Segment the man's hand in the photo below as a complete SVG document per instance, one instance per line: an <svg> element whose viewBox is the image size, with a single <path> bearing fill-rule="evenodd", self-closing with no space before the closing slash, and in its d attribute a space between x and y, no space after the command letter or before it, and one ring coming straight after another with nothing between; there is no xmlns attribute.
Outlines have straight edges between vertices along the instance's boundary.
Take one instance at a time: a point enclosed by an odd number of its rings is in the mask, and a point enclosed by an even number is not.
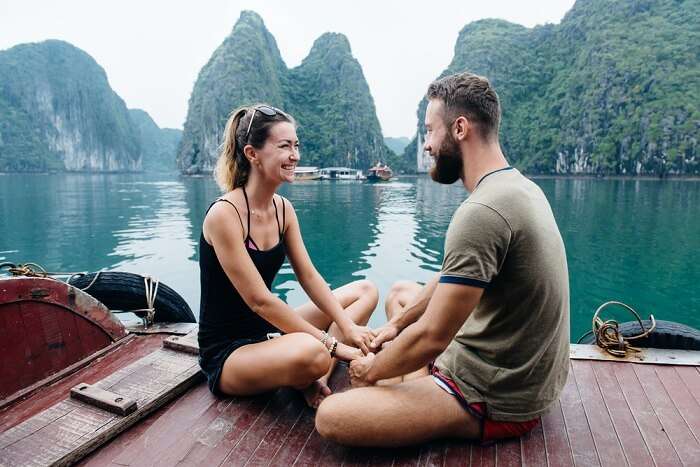
<svg viewBox="0 0 700 467"><path fill-rule="evenodd" d="M358 325L353 323L350 328L344 332L347 343L361 349L364 354L369 353L371 349L369 347L374 335L372 331L367 327Z"/></svg>
<svg viewBox="0 0 700 467"><path fill-rule="evenodd" d="M373 330L375 337L371 342L369 347L371 351L376 352L381 349L383 344L392 340L398 335L399 332L398 327L390 323L388 323L381 327Z"/></svg>
<svg viewBox="0 0 700 467"><path fill-rule="evenodd" d="M350 362L349 371L350 380L353 387L373 386L374 382L367 381L367 375L371 367L376 354L370 353L365 356L355 359Z"/></svg>
<svg viewBox="0 0 700 467"><path fill-rule="evenodd" d="M336 350L335 356L338 360L345 361L351 361L363 357L363 352L359 349L347 345L342 343L343 342L338 342Z"/></svg>

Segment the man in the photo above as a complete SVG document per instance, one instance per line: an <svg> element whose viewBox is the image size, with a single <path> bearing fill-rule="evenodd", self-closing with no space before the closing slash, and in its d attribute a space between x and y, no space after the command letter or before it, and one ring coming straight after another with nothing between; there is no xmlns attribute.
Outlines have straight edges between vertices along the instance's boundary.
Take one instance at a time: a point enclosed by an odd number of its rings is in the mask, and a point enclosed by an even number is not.
<svg viewBox="0 0 700 467"><path fill-rule="evenodd" d="M315 425L322 436L346 445L371 446L402 446L441 437L456 437L487 442L506 437L518 436L533 428L549 407L558 398L567 378L569 343L569 289L565 249L551 209L541 189L508 164L498 142L500 106L497 94L487 79L464 72L432 82L427 93L425 150L436 160L431 175L434 180L448 185L460 179L470 195L455 212L446 235L444 259L440 275L423 287L405 283L396 285L387 299L388 324L378 330L373 348L382 350L351 362L350 371L352 386L366 386L330 396L319 407Z"/></svg>

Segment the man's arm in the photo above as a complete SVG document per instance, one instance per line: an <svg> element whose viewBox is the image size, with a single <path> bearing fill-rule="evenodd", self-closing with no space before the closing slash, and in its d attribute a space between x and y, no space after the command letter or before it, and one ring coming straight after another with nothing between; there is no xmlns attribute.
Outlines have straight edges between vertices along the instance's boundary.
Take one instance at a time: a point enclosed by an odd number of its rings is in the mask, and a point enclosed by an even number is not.
<svg viewBox="0 0 700 467"><path fill-rule="evenodd" d="M483 293L483 288L468 285L445 283L438 283L425 312L416 322L410 325L384 350L374 357L365 357L352 362L350 373L354 385L373 384L379 380L404 375L419 369L432 361L444 351L479 302Z"/></svg>
<svg viewBox="0 0 700 467"><path fill-rule="evenodd" d="M381 327L376 329L375 336L371 343L370 348L374 351L379 350L384 343L392 340L404 329L418 320L424 313L439 281L440 275L438 272L430 281L425 284L411 302L405 305L402 311L393 316L390 321Z"/></svg>

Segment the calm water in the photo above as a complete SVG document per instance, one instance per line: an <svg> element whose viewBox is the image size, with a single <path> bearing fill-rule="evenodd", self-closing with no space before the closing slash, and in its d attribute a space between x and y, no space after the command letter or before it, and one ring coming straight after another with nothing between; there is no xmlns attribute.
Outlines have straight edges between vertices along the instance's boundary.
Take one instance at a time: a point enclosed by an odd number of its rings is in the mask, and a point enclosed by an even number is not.
<svg viewBox="0 0 700 467"><path fill-rule="evenodd" d="M184 178L174 175L79 175L75 174L21 175L0 175L0 261L39 263L52 271L119 270L151 274L180 292L197 314L199 299L197 243L204 214L209 202L219 194L214 182L208 178ZM573 341L590 327L590 319L597 305L613 298L628 303L646 315L653 312L657 318L679 321L700 329L700 181L686 181L563 179L537 179L552 205L566 245L570 268ZM423 176L379 184L356 182L303 182L283 187L281 192L295 204L305 241L314 264L333 288L359 278L369 278L379 287L383 300L392 282L402 279L425 281L439 270L442 258L443 235L454 211L467 194L460 186L441 187ZM288 264L284 266L273 289L293 306L307 301ZM382 307L378 307L370 323L377 326L385 321Z"/></svg>

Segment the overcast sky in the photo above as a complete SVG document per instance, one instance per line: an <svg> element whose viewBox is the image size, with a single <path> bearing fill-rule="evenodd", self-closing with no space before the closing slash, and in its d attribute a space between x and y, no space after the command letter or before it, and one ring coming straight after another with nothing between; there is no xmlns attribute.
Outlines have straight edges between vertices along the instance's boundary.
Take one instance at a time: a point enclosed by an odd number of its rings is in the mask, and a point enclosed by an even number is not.
<svg viewBox="0 0 700 467"><path fill-rule="evenodd" d="M416 123L416 108L428 84L449 65L459 31L468 23L481 18L500 18L530 27L546 23L558 23L573 4L575 0L539 0L535 2L516 0L459 1L433 0L419 2L386 0L323 1L245 0L235 1L123 0L110 2L90 0L0 0L0 49L6 49L17 44L52 39L64 40L88 52L106 71L111 86L126 102L128 107L145 109L161 127L182 128L186 116L188 100L199 71L217 47L231 31L242 10L249 9L259 13L275 39L288 67L298 66L308 53L314 40L324 32L340 32L348 37L355 57L361 64L375 102L384 136L413 136Z"/></svg>

